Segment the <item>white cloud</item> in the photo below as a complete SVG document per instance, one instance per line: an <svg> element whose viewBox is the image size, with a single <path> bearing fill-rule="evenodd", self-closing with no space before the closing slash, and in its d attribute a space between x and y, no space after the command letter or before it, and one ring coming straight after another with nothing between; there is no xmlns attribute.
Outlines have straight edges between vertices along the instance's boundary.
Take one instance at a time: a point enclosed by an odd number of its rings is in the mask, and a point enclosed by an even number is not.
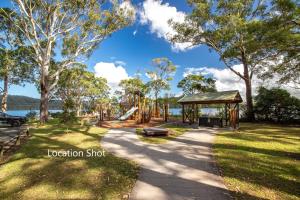
<svg viewBox="0 0 300 200"><path fill-rule="evenodd" d="M116 64L116 63L98 62L94 67L95 75L98 77L102 77L107 79L108 83L112 90L113 93L116 89L118 89L118 84L119 84L121 80L130 78L129 77L128 74L123 66L119 65Z"/></svg>
<svg viewBox="0 0 300 200"><path fill-rule="evenodd" d="M168 22L170 20L174 20L172 21L180 23L184 22L186 14L184 12L178 11L177 11L176 7L172 7L167 3L163 4L161 0L147 0L142 3L142 8L139 12L140 18L140 23L144 25L149 23L150 27L150 31L155 34L160 38L162 38L169 42L169 38L175 35L175 31L170 25ZM176 44L172 44L172 49L175 51L183 51L192 48L192 43L174 43Z"/></svg>
<svg viewBox="0 0 300 200"><path fill-rule="evenodd" d="M245 100L245 82L230 70L227 68L222 69L210 67L201 67L199 68L186 68L186 70L183 75L184 77L188 75L189 74L200 74L209 76L213 77L216 81L216 86L218 91L234 90L238 90L240 91L243 98ZM257 89L259 86L263 86L269 88L276 87L280 87L287 90L293 95L299 98L300 96L300 91L294 89L288 85L279 85L275 82L279 80L279 79L280 78L275 76L272 80L263 81L255 76L253 76L252 81L252 91L254 95L257 93ZM234 65L232 68L241 73L243 72L243 66L241 65Z"/></svg>
<svg viewBox="0 0 300 200"><path fill-rule="evenodd" d="M137 34L137 30L136 29L133 33L133 37L134 36Z"/></svg>
<svg viewBox="0 0 300 200"><path fill-rule="evenodd" d="M122 66L126 66L126 63L123 61L119 60L114 62L116 63L114 64Z"/></svg>
<svg viewBox="0 0 300 200"><path fill-rule="evenodd" d="M175 93L175 97L179 97L183 95L183 92L181 91L179 92L176 94Z"/></svg>

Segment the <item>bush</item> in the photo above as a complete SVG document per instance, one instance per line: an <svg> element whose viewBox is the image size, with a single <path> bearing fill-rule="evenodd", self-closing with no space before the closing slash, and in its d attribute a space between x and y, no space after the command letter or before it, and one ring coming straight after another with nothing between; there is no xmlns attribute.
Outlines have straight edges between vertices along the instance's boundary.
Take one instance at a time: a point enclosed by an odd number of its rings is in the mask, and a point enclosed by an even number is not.
<svg viewBox="0 0 300 200"><path fill-rule="evenodd" d="M30 120L33 120L37 118L38 114L36 111L31 111L29 112L24 116Z"/></svg>
<svg viewBox="0 0 300 200"><path fill-rule="evenodd" d="M255 109L256 118L259 120L272 121L282 123L295 123L300 122L300 100L292 96L285 90L278 88L267 89L261 86L258 90L258 94L255 98L255 104L254 111Z"/></svg>
<svg viewBox="0 0 300 200"><path fill-rule="evenodd" d="M62 112L56 112L54 113L50 113L51 117L56 118L61 118L62 116Z"/></svg>
<svg viewBox="0 0 300 200"><path fill-rule="evenodd" d="M59 117L61 122L63 123L70 122L77 122L78 118L76 116L76 112L72 111L68 112L70 111L64 111L60 114L62 115Z"/></svg>

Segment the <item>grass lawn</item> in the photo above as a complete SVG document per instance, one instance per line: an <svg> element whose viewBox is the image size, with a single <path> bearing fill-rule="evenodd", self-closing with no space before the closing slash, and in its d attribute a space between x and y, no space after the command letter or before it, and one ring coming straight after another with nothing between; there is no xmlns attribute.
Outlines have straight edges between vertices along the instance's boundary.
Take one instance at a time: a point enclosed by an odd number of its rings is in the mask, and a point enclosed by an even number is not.
<svg viewBox="0 0 300 200"><path fill-rule="evenodd" d="M167 128L172 134L171 134L168 136L153 136L155 137L145 136L143 134L143 129L141 128L137 128L136 131L137 134L140 139L141 140L145 142L156 144L160 144L165 143L181 135L187 131L188 129L187 127L183 127L178 125L170 124L166 124L161 127Z"/></svg>
<svg viewBox="0 0 300 200"><path fill-rule="evenodd" d="M227 187L232 191L234 196L238 199L272 199L277 200L300 199L300 181L299 177L300 173L300 128L283 126L257 124L243 123L239 131L235 132L231 131L226 131L220 132L217 136L216 142L214 145L214 152L216 156L218 164L224 177Z"/></svg>
<svg viewBox="0 0 300 200"><path fill-rule="evenodd" d="M0 199L98 199L122 199L123 195L129 193L136 180L138 171L138 167L135 163L119 158L115 157L110 154L106 153L104 157L79 157L75 158L65 157L60 158L56 157L48 157L48 150L64 151L69 150L86 152L86 150L91 149L98 151L102 150L100 146L100 139L106 133L106 129L79 124L65 125L59 124L57 120L52 120L47 125L37 126L31 130L32 137L12 156L8 162L0 166Z"/></svg>

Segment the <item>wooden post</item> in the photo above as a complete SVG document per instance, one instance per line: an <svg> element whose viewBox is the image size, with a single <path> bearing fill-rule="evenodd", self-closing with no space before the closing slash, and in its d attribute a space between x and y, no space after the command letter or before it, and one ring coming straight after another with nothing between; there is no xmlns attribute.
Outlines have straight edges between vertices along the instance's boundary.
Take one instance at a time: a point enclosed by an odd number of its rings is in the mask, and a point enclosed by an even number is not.
<svg viewBox="0 0 300 200"><path fill-rule="evenodd" d="M192 118L191 123L193 124L194 123L195 115L195 104L192 104Z"/></svg>
<svg viewBox="0 0 300 200"><path fill-rule="evenodd" d="M19 135L18 134L17 139L15 145L20 145L21 141L21 136Z"/></svg>
<svg viewBox="0 0 300 200"><path fill-rule="evenodd" d="M225 105L225 126L229 125L228 124L228 120L227 109L227 102Z"/></svg>
<svg viewBox="0 0 300 200"><path fill-rule="evenodd" d="M3 156L4 152L4 146L2 145L0 145L0 158Z"/></svg>
<svg viewBox="0 0 300 200"><path fill-rule="evenodd" d="M31 135L30 134L29 129L26 130L26 135L27 137Z"/></svg>
<svg viewBox="0 0 300 200"><path fill-rule="evenodd" d="M185 123L185 113L184 104L182 104L182 122Z"/></svg>
<svg viewBox="0 0 300 200"><path fill-rule="evenodd" d="M139 91L138 98L138 118L137 116L138 120L138 123L142 122L141 121L141 95Z"/></svg>
<svg viewBox="0 0 300 200"><path fill-rule="evenodd" d="M168 106L170 105L166 104L164 106L164 121L167 122L168 120Z"/></svg>
<svg viewBox="0 0 300 200"><path fill-rule="evenodd" d="M237 128L239 128L239 103L237 103Z"/></svg>
<svg viewBox="0 0 300 200"><path fill-rule="evenodd" d="M167 104L167 108L166 111L167 109L166 113L167 117L166 115L167 118L167 122L168 121L169 115L169 104Z"/></svg>
<svg viewBox="0 0 300 200"><path fill-rule="evenodd" d="M195 111L196 121L197 123L199 118L198 113L199 115L198 110L198 104L195 105Z"/></svg>
<svg viewBox="0 0 300 200"><path fill-rule="evenodd" d="M102 105L100 103L99 112L99 121L101 121L101 113Z"/></svg>

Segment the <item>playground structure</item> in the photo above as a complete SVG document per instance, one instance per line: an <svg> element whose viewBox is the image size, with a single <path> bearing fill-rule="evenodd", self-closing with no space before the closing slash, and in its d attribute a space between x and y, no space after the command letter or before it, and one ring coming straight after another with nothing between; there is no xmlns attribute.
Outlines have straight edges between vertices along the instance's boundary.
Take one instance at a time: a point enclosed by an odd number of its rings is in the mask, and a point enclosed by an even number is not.
<svg viewBox="0 0 300 200"><path fill-rule="evenodd" d="M159 116L163 116L163 119L159 118L155 118L154 114L155 110L155 106L153 100L147 97L146 97L141 91L137 90L126 95L123 95L121 100L118 105L107 102L103 102L99 103L98 108L99 122L110 121L114 121L115 123L118 121L130 121L134 120L136 124L145 124L150 123L150 121L155 119L157 121L167 122L169 117L169 105L165 102L159 109ZM114 110L118 109L118 113Z"/></svg>
<svg viewBox="0 0 300 200"><path fill-rule="evenodd" d="M138 109L138 107L132 107L132 108L125 113L125 114L118 118L118 119L122 121L125 120L126 120L134 114Z"/></svg>
<svg viewBox="0 0 300 200"><path fill-rule="evenodd" d="M132 119L136 120L136 122L141 124L148 123L150 122L151 118L155 117L156 114L157 117L157 113L155 114L155 110L159 110L158 117L156 118L160 118L160 111L162 110L163 112L162 117L163 115L163 119L166 123L168 120L169 114L169 105L166 103L163 104L163 109L156 109L153 102L150 98L145 97L143 93L139 91L135 91L133 94L133 107L130 109L123 115L118 119L122 120L129 119L132 115Z"/></svg>

